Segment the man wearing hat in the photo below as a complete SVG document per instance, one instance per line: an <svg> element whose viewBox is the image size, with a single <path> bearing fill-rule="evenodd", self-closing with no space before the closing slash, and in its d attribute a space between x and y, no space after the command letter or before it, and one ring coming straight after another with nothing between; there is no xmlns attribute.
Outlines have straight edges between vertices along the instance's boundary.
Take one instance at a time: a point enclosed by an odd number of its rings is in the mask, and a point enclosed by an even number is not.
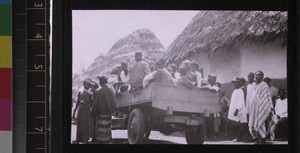
<svg viewBox="0 0 300 153"><path fill-rule="evenodd" d="M135 56L136 63L130 68L129 73L129 82L132 90L136 90L142 88L143 84L143 80L146 75L150 73L151 73L150 69L147 63L142 61L143 57L141 52L137 52L136 51Z"/></svg>
<svg viewBox="0 0 300 153"><path fill-rule="evenodd" d="M99 81L99 83L102 88L98 90L96 98L92 109L91 112L92 115L97 118L97 122L96 141L98 143L102 143L106 144L110 143L111 139L112 139L111 126L111 118L112 114L116 109L116 103L113 90L107 85L108 79L106 76L100 76L102 77L98 77Z"/></svg>
<svg viewBox="0 0 300 153"><path fill-rule="evenodd" d="M159 58L156 62L156 69L151 73L146 76L143 80L143 86L144 88L149 84L152 82L164 83L169 84L174 84L173 79L169 71L165 68L164 67L164 62L165 64L164 60L160 59Z"/></svg>
<svg viewBox="0 0 300 153"><path fill-rule="evenodd" d="M254 78L254 74L253 72L249 72L247 76L249 83L247 86L246 104L247 113L247 117L249 121L250 109L251 111L251 109L253 93L255 86ZM251 134L252 138L252 139L248 141L255 142L257 138L257 137L255 133L254 134L252 128L249 127L249 133Z"/></svg>
<svg viewBox="0 0 300 153"><path fill-rule="evenodd" d="M230 102L229 110L228 115L228 119L235 122L239 124L239 128L237 138L232 141L241 141L241 137L247 124L246 125L247 121L246 110L244 97L244 93L241 88L240 83L240 79L236 77L230 82L233 83L235 89L232 94Z"/></svg>

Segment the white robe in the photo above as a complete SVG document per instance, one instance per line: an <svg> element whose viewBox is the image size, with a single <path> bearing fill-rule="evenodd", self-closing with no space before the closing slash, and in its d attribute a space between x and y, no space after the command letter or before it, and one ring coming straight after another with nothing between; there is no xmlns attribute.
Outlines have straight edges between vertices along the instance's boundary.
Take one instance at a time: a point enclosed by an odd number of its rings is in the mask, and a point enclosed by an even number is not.
<svg viewBox="0 0 300 153"><path fill-rule="evenodd" d="M246 107L245 106L244 94L242 90L242 89L238 88L240 89L235 89L232 94L230 104L228 115L228 119L230 119L230 120L242 123L247 123ZM237 108L238 110L238 114L237 116L233 116Z"/></svg>
<svg viewBox="0 0 300 153"><path fill-rule="evenodd" d="M248 84L247 87L246 103L247 115L251 114L250 113L251 107L252 98L253 96L254 86L255 88L255 83L253 82L252 84Z"/></svg>

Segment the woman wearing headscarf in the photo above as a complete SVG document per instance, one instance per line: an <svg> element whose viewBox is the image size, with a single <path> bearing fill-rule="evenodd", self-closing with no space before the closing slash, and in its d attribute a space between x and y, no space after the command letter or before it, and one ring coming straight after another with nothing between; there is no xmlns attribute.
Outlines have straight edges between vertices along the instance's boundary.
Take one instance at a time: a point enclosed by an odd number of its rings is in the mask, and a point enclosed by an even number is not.
<svg viewBox="0 0 300 153"><path fill-rule="evenodd" d="M78 98L75 109L74 108L73 117L74 117L77 110L78 108L77 123L76 143L82 142L83 143L88 143L88 141L90 137L90 108L92 107L90 107L93 101L93 94L91 91L91 85L90 81L87 80L83 82L84 89L83 91L78 93Z"/></svg>

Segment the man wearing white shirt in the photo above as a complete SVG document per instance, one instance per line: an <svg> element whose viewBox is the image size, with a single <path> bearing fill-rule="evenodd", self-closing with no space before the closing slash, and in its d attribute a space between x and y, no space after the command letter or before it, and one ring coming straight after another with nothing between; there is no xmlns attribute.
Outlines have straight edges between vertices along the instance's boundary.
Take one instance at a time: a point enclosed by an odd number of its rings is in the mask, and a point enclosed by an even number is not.
<svg viewBox="0 0 300 153"><path fill-rule="evenodd" d="M273 115L272 116L272 122L275 123L271 125L270 130L270 139L273 140L275 139L275 135L274 132L278 124L282 123L287 120L288 116L288 102L286 97L285 96L285 91L283 89L279 89L278 91L279 99L277 99Z"/></svg>
<svg viewBox="0 0 300 153"><path fill-rule="evenodd" d="M228 119L236 122L239 123L239 126L237 138L232 141L241 141L241 137L242 135L247 122L246 109L245 104L244 93L241 88L241 82L239 78L235 78L230 82L232 82L235 88L235 89L233 92L231 97L229 110L228 115Z"/></svg>

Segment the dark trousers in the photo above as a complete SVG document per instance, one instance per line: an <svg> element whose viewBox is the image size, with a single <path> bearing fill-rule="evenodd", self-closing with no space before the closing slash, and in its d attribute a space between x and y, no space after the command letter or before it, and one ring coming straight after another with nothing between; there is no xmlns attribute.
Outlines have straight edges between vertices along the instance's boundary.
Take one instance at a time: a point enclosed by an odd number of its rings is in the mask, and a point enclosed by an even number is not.
<svg viewBox="0 0 300 153"><path fill-rule="evenodd" d="M221 130L224 134L226 137L228 133L226 132L228 132L227 128L228 126L228 122L229 122L227 118L222 118L221 121Z"/></svg>
<svg viewBox="0 0 300 153"><path fill-rule="evenodd" d="M244 134L247 129L247 123L239 123L238 128L239 126L238 130L237 139L241 140L239 139L241 139L243 134Z"/></svg>
<svg viewBox="0 0 300 153"><path fill-rule="evenodd" d="M215 135L215 133L214 128L215 130L214 125L214 119L213 114L209 114L211 115L208 117L204 117L205 124L206 128L206 136L209 137L214 137Z"/></svg>

